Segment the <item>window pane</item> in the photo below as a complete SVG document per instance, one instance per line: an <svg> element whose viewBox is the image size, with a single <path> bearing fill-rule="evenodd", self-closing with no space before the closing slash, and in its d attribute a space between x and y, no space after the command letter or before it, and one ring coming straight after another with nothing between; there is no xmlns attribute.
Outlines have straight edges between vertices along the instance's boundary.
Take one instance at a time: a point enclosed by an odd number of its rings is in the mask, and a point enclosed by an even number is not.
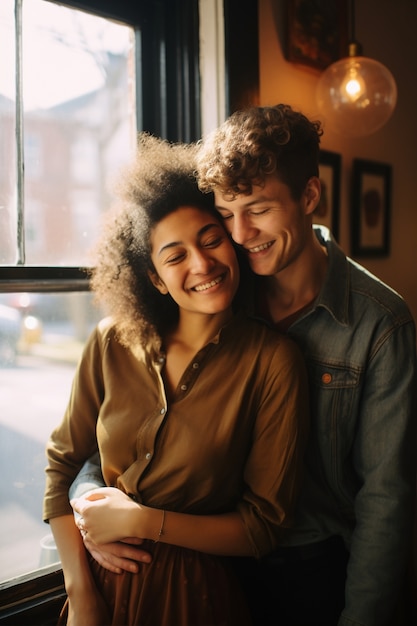
<svg viewBox="0 0 417 626"><path fill-rule="evenodd" d="M48 540L49 526L42 522L42 502L45 482L44 469L46 464L45 445L52 430L61 421L68 399L73 375L85 340L102 314L92 302L92 295L87 292L58 294L17 293L0 295L0 451L2 480L0 486L0 582L21 574L34 570L56 558L56 551L52 550Z"/></svg>
<svg viewBox="0 0 417 626"><path fill-rule="evenodd" d="M15 82L14 27L14 2L10 0L1 0L0 5L0 57L1 61L0 78L0 264L14 264L16 260L16 225L17 221L16 208L16 160L15 137Z"/></svg>
<svg viewBox="0 0 417 626"><path fill-rule="evenodd" d="M134 30L129 26L43 0L23 0L22 27L23 134L24 160L24 225L26 265L88 265L88 252L95 235L100 215L110 204L109 184L115 171L131 156L135 143L135 129ZM6 162L11 172L1 169L1 193L7 201L1 201L13 218L9 225L9 215L0 216L1 231L9 234L8 246L13 252L1 253L0 264L15 263L15 236L16 226L14 182L15 165L8 156L14 153L14 120L10 113L14 90L4 85L0 81L0 112L4 101L10 111L0 119L3 146L7 146ZM2 0L0 18L3 29L8 31L6 41L0 40L0 53L5 48L3 58L13 58L13 0Z"/></svg>

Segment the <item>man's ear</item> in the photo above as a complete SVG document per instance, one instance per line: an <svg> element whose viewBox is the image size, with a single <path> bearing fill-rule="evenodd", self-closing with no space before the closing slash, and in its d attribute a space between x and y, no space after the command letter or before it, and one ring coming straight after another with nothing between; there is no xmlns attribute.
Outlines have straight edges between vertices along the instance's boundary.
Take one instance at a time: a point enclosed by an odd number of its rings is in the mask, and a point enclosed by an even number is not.
<svg viewBox="0 0 417 626"><path fill-rule="evenodd" d="M168 290L164 283L156 273L151 271L148 271L148 275L152 283L156 288L162 295L166 295L168 294Z"/></svg>
<svg viewBox="0 0 417 626"><path fill-rule="evenodd" d="M320 201L321 193L321 185L320 181L318 177L311 177L308 181L303 194L303 198L305 213L307 215L312 214L317 207Z"/></svg>

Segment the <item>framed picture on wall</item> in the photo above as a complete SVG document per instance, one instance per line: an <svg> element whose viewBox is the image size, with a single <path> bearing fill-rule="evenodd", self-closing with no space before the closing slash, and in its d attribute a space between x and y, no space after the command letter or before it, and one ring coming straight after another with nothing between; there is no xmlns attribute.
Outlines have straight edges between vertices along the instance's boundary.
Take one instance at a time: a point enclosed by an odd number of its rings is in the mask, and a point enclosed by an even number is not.
<svg viewBox="0 0 417 626"><path fill-rule="evenodd" d="M324 70L332 63L346 56L348 51L348 0L290 0L286 0L286 32L284 54L287 61L311 67L320 70Z"/></svg>
<svg viewBox="0 0 417 626"><path fill-rule="evenodd" d="M392 170L391 165L374 161L359 159L354 159L352 169L351 212L351 248L352 256L373 257L383 257L389 255L389 248Z"/></svg>
<svg viewBox="0 0 417 626"><path fill-rule="evenodd" d="M332 151L320 150L319 172L319 176L321 184L321 199L316 209L313 214L313 223L324 225L330 229L336 240L338 240L339 234L340 189L341 167L341 155Z"/></svg>

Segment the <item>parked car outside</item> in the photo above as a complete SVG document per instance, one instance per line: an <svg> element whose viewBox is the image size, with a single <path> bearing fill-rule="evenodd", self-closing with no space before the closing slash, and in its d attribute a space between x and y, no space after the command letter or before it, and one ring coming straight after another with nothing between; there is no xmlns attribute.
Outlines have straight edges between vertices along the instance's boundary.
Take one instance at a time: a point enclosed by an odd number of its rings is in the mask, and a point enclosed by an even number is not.
<svg viewBox="0 0 417 626"><path fill-rule="evenodd" d="M20 312L14 308L1 304L0 305L0 365L13 365L16 361L18 351L18 347L22 331L22 316Z"/></svg>

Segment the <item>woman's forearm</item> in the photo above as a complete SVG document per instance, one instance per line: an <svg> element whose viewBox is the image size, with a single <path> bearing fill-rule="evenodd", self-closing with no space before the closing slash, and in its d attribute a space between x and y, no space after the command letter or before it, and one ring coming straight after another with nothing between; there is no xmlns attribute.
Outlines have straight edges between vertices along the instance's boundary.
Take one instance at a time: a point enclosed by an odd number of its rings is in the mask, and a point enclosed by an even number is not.
<svg viewBox="0 0 417 626"><path fill-rule="evenodd" d="M236 513L231 513L220 515L210 515L206 516L192 515L143 507L142 515L146 516L149 529L147 533L151 539L211 554L235 556L248 556L253 554L251 547L240 516Z"/></svg>
<svg viewBox="0 0 417 626"><path fill-rule="evenodd" d="M111 623L110 614L104 598L100 594L94 582L81 536L72 516L62 516L49 520L51 527L60 556L64 575L66 591L69 599L68 612L68 624L75 626L100 626Z"/></svg>
<svg viewBox="0 0 417 626"><path fill-rule="evenodd" d="M68 515L55 518L49 520L50 525L59 554L64 574L66 590L69 595L83 591L87 592L95 587L88 562L87 555L79 530L76 526L72 515Z"/></svg>

